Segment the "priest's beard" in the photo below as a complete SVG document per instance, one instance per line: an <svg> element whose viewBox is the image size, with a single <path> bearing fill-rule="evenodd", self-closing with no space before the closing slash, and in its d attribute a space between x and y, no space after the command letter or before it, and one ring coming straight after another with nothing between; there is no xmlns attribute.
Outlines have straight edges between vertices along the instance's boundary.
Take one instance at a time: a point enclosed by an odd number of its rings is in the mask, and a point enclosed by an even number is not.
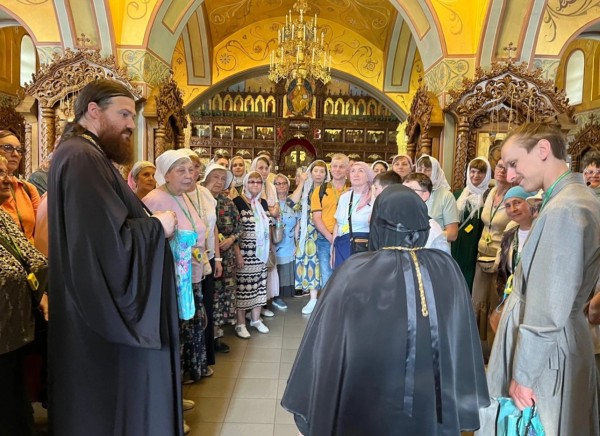
<svg viewBox="0 0 600 436"><path fill-rule="evenodd" d="M117 164L124 165L131 164L133 161L133 145L132 141L133 133L130 129L124 129L116 133L110 126L102 125L103 129L98 135L100 146L108 158Z"/></svg>

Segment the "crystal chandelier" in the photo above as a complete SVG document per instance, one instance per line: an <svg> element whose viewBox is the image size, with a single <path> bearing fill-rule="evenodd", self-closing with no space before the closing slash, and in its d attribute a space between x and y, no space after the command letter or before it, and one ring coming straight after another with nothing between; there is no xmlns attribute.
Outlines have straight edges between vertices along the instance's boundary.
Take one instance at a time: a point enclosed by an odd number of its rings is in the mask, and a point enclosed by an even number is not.
<svg viewBox="0 0 600 436"><path fill-rule="evenodd" d="M331 56L324 48L324 31L318 32L317 23L317 14L314 15L314 19L305 20L305 14L310 8L305 0L299 0L294 3L293 10L299 13L299 18L293 20L291 9L286 17L286 25L278 30L278 49L271 52L270 57L269 79L277 83L281 80L306 79L320 80L324 85L331 80Z"/></svg>

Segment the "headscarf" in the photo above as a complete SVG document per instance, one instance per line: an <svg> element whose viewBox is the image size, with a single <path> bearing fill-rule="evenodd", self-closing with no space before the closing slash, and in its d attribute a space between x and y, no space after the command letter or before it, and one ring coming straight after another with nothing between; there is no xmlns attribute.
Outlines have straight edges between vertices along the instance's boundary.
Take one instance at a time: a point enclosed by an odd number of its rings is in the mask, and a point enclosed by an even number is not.
<svg viewBox="0 0 600 436"><path fill-rule="evenodd" d="M426 154L422 154L415 164L418 169L420 161L426 157L429 158L432 165L432 172L431 179L433 186L433 191L443 188L450 190L450 186L447 180L444 172L440 165L438 160L433 157Z"/></svg>
<svg viewBox="0 0 600 436"><path fill-rule="evenodd" d="M312 170L317 162L318 163L327 164L322 160L315 160L307 167L307 179L304 184L302 192L301 201L300 231L300 235L298 245L303 248L305 245L307 233L309 204L314 185L314 181L312 175ZM331 178L329 171L326 168L326 175L323 183L325 184L330 182Z"/></svg>
<svg viewBox="0 0 600 436"><path fill-rule="evenodd" d="M204 176L200 183L204 183L208 177L208 176L212 171L217 170L222 170L226 172L226 182L224 188L223 187L224 190L228 189L231 184L234 177L232 173L225 167L219 164L215 163L210 163L212 164L209 164L205 171L205 172Z"/></svg>
<svg viewBox="0 0 600 436"><path fill-rule="evenodd" d="M386 171L389 170L389 164L386 162L382 160L375 160L371 165L371 169L375 170L374 169L375 165L378 164L382 164L386 169Z"/></svg>
<svg viewBox="0 0 600 436"><path fill-rule="evenodd" d="M270 207L274 206L278 200L276 192L273 184L269 181L267 177L263 179L263 198L266 199L269 206ZM257 165L259 160L266 160L271 166L270 159L264 155L260 155L255 158L252 162L250 167L250 171L257 171Z"/></svg>
<svg viewBox="0 0 600 436"><path fill-rule="evenodd" d="M155 179L158 186L162 186L166 183L165 176L171 168L172 165L177 161L181 159L185 159L191 163L192 162L188 154L181 149L176 150L168 150L161 154L156 160L156 168Z"/></svg>
<svg viewBox="0 0 600 436"><path fill-rule="evenodd" d="M244 180L245 175L247 174L246 163L243 157L237 155L232 157L229 163L229 169L231 172L232 170L233 163L236 159L240 159L244 165L244 174L240 177L235 176L232 172L233 178L233 187L238 188L241 186L243 186Z"/></svg>
<svg viewBox="0 0 600 436"><path fill-rule="evenodd" d="M139 174L144 168L151 167L155 169L157 168L152 162L142 160L135 163L132 168L128 175L127 182L129 186L134 192L137 187L136 179Z"/></svg>
<svg viewBox="0 0 600 436"><path fill-rule="evenodd" d="M519 198L525 200L526 200L537 195L537 191L531 192L526 191L520 186L514 186L509 189L504 196L504 201L508 200L510 198Z"/></svg>
<svg viewBox="0 0 600 436"><path fill-rule="evenodd" d="M402 185L396 184L387 187L375 200L370 223L369 249L373 251L386 247L402 246L408 248L424 247L428 237L430 228L427 205L413 190Z"/></svg>
<svg viewBox="0 0 600 436"><path fill-rule="evenodd" d="M414 171L414 167L412 159L409 155L405 154L400 154L395 156L394 156L391 164L390 167L393 168L394 163L401 158L406 158L409 162L410 168L411 166L411 171Z"/></svg>
<svg viewBox="0 0 600 436"><path fill-rule="evenodd" d="M269 219L261 204L261 194L252 197L248 189L248 181L251 175L263 179L257 171L251 171L245 175L243 182L244 189L243 194L249 202L254 216L255 224L256 250L256 255L259 260L266 264L268 260L270 247L269 232Z"/></svg>
<svg viewBox="0 0 600 436"><path fill-rule="evenodd" d="M467 187L462 192L457 201L457 207L459 211L459 216L462 218L465 208L468 204L468 209L470 212L469 216L464 222L468 222L483 205L483 195L488 189L491 178L491 166L488 160L484 157L477 157L470 162L467 168L466 179ZM470 178L470 174L471 164L476 160L480 160L486 163L486 173L485 177L479 186L474 186Z"/></svg>
<svg viewBox="0 0 600 436"><path fill-rule="evenodd" d="M355 166L361 167L367 176L367 188L362 192L357 192L353 186L352 189L356 194L360 194L361 196L356 209L357 211L368 204L371 200L371 188L375 175L373 171L369 165L364 162L359 161L352 164L351 168Z"/></svg>

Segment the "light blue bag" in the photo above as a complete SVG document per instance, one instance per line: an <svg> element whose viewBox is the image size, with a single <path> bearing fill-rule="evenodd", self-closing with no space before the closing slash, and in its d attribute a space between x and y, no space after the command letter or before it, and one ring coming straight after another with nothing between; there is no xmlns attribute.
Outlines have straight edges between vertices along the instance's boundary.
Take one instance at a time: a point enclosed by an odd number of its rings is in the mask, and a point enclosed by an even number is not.
<svg viewBox="0 0 600 436"><path fill-rule="evenodd" d="M177 292L178 311L180 319L187 320L193 318L195 311L194 297L192 286L192 250L197 241L198 236L196 232L191 230L176 230L173 236L169 242L173 254L175 265Z"/></svg>
<svg viewBox="0 0 600 436"><path fill-rule="evenodd" d="M539 415L537 414L535 405L521 411L517 408L514 402L511 398L502 397L498 398L499 408L496 424L496 436L545 436L545 432L542 425Z"/></svg>

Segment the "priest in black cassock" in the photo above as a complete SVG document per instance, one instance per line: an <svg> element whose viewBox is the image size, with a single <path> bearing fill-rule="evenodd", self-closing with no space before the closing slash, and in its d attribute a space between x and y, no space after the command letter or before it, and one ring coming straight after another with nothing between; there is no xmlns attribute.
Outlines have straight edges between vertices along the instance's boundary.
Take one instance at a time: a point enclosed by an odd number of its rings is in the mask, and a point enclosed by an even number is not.
<svg viewBox="0 0 600 436"><path fill-rule="evenodd" d="M173 212L160 212L151 217L114 167L112 162L124 164L132 160L135 105L132 94L122 84L107 80L95 80L81 91L75 104L75 122L67 126L55 153L49 177L49 265L50 277L49 298L51 309L49 324L49 422L51 434L58 436L167 436L183 434L181 386L175 280L172 257L166 239L175 229L175 217Z"/></svg>
<svg viewBox="0 0 600 436"><path fill-rule="evenodd" d="M448 254L436 249L423 249L429 232L429 220L425 203L410 189L397 185L389 187L376 198L370 224L370 247L373 251L352 256L332 276L308 324L282 400L282 406L294 414L297 427L305 436L430 435L457 435L461 432L479 428L478 409L489 404L482 353L468 289L458 266Z"/></svg>

